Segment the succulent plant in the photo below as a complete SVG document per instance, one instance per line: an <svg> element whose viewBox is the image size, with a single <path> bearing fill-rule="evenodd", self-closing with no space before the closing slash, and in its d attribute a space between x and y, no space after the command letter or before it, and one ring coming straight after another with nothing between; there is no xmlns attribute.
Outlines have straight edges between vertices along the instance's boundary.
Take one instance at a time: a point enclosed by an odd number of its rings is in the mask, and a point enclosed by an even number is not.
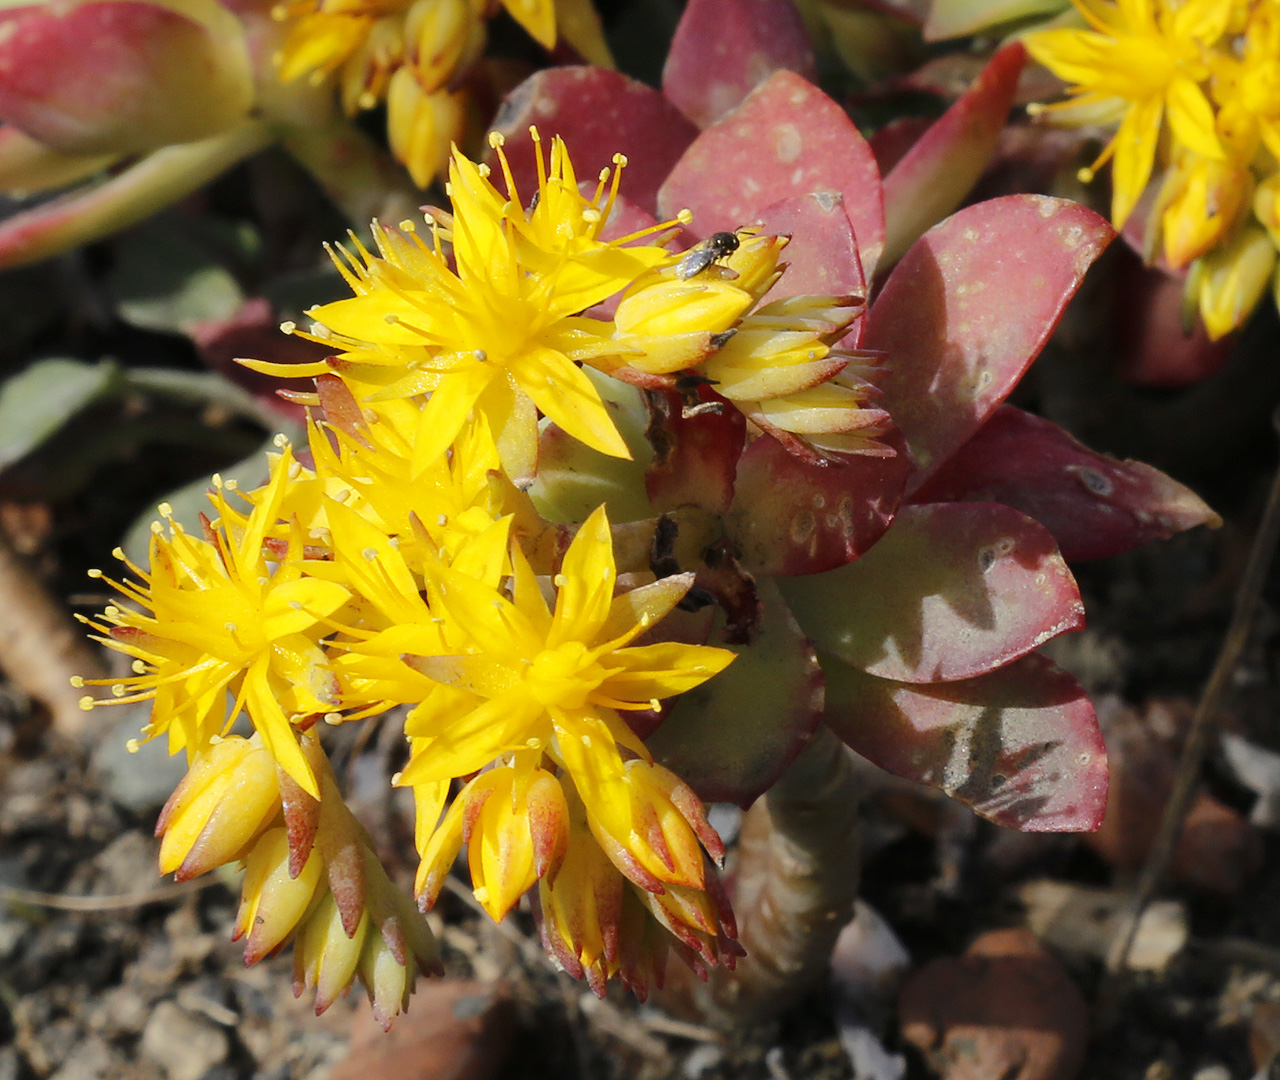
<svg viewBox="0 0 1280 1080"><path fill-rule="evenodd" d="M217 478L199 536L171 518L153 530L151 564L117 587L137 607L113 606L90 625L135 662L133 678L106 681L117 701L156 700L146 733L187 752L193 770L162 819L167 865L193 871L244 857L248 921L254 957L299 933L302 979L326 1005L339 982L361 975L386 1021L404 1004L410 965L432 962L427 938L373 867L334 876L335 859L366 860L315 732L404 708L409 761L393 781L415 794L420 904L429 908L464 843L477 902L498 919L529 893L551 957L598 990L615 975L643 995L662 985L668 951L713 982L703 1008L745 1017L780 1009L821 972L856 889L856 789L844 744L886 769L944 790L1000 824L1028 830L1089 830L1099 825L1107 791L1106 756L1093 708L1078 683L1035 650L1084 622L1068 560L1106 556L1217 518L1194 494L1152 468L1091 452L1054 424L1005 404L1113 231L1097 213L1063 200L1023 194L959 207L994 146L1024 55L1010 47L883 179L871 148L839 105L795 70L809 58L783 0L763 4L760 23L737 17L734 0L699 0L685 26L712 25L726 47L706 79L707 42L694 30L678 32L663 94L601 68L559 68L537 74L509 98L484 165L453 152L449 207L334 252L353 296L310 310L310 326L285 328L333 351L304 367L250 362L261 374L315 377L315 391L288 394L312 413L306 451L282 441L267 485L240 495ZM706 801L757 803L728 893L716 873L725 848L703 814ZM228 748L228 724L243 711L257 734ZM382 936L360 936L365 911ZM226 804L232 786L255 799Z"/></svg>

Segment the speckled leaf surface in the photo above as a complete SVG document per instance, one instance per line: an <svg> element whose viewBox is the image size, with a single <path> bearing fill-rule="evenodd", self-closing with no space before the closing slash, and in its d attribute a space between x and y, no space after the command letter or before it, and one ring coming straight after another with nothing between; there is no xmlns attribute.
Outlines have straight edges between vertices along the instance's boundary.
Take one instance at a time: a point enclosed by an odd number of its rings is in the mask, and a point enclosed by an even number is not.
<svg viewBox="0 0 1280 1080"><path fill-rule="evenodd" d="M505 150L522 197L527 201L538 186L534 147L528 128L537 125L547 153L552 135L560 134L568 144L577 177L590 180L611 163L616 152L626 155L628 163L623 175L623 192L634 205L652 212L659 186L697 134L697 128L659 92L617 72L586 66L569 66L542 70L521 83L505 100L493 124L507 139ZM492 163L497 159L491 150L485 160Z"/></svg>
<svg viewBox="0 0 1280 1080"><path fill-rule="evenodd" d="M1040 522L1053 534L1065 559L1073 561L1108 557L1205 523L1215 528L1222 520L1191 490L1151 466L1136 461L1121 461L1088 449L1054 423L1005 404L978 431L915 496L921 502L988 500L1010 505Z"/></svg>
<svg viewBox="0 0 1280 1080"><path fill-rule="evenodd" d="M741 554L744 565L754 573L777 575L815 574L840 567L864 553L884 535L899 504L910 465L895 432L880 440L900 450L893 458L848 455L840 465L820 466L801 461L773 438L758 438L748 447L738 464L735 499L726 518L726 529Z"/></svg>
<svg viewBox="0 0 1280 1080"><path fill-rule="evenodd" d="M775 70L789 69L812 81L816 79L816 65L803 20L790 0L690 0L676 29L662 74L662 91L700 128L708 127L738 105L752 89Z"/></svg>
<svg viewBox="0 0 1280 1080"><path fill-rule="evenodd" d="M917 468L907 487L913 491L974 433L1013 388L1047 340L1090 265L1115 235L1102 217L1074 202L1034 195L1014 195L966 207L925 234L894 269L867 316L863 345L886 352L886 373L878 382L886 394L882 402L905 436Z"/></svg>
<svg viewBox="0 0 1280 1080"><path fill-rule="evenodd" d="M758 582L761 619L759 630L749 645L727 645L739 658L708 682L680 696L656 733L646 741L655 758L687 782L704 800L734 802L745 807L772 785L803 747L816 728L822 713L824 680L812 646L800 630L773 582L766 579Z"/></svg>
<svg viewBox="0 0 1280 1080"><path fill-rule="evenodd" d="M1026 56L1026 49L1017 41L999 50L964 94L924 133L885 177L883 193L886 225L883 265L895 263L917 238L957 208L990 162L1010 110Z"/></svg>
<svg viewBox="0 0 1280 1080"><path fill-rule="evenodd" d="M884 245L884 218L879 174L872 151L843 109L809 81L790 71L776 71L734 110L701 133L680 159L659 192L659 215L672 216L686 206L695 214L693 229L700 237L753 222L763 210L785 198L817 192L840 192L855 234L864 270L870 273Z"/></svg>
<svg viewBox="0 0 1280 1080"><path fill-rule="evenodd" d="M987 675L949 683L921 686L877 678L823 657L828 682L825 721L851 748L891 773L941 789L998 824L1026 831L1090 831L1099 827L1106 804L1108 773L1106 750L1092 704L1076 680L1043 657L1032 654Z"/></svg>
<svg viewBox="0 0 1280 1080"><path fill-rule="evenodd" d="M861 559L828 573L781 580L780 585L803 629L819 647L853 666L882 677L918 684L963 679L990 672L1033 650L1056 635L1083 627L1084 610L1076 584L1049 531L1023 514L1001 504L968 502L902 507L886 535Z"/></svg>

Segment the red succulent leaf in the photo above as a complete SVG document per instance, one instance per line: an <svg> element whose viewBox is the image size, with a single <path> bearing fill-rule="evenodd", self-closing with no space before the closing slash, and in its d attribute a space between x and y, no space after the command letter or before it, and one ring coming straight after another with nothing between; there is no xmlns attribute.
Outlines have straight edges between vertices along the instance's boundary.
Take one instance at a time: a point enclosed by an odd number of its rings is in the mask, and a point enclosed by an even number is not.
<svg viewBox="0 0 1280 1080"><path fill-rule="evenodd" d="M772 437L758 438L748 447L738 463L735 500L726 518L726 530L741 554L744 565L754 573L776 575L816 574L840 567L866 552L888 529L900 501L910 465L900 437L895 430L879 439L898 451L893 457L846 455L841 462L824 466L803 462Z"/></svg>
<svg viewBox="0 0 1280 1080"><path fill-rule="evenodd" d="M570 149L576 174L587 180L610 166L616 152L627 156L629 163L623 174L623 191L631 202L648 212L654 209L659 185L697 135L697 128L661 93L619 73L585 65L543 69L524 81L505 100L492 126L506 137L505 152L521 195L526 202L537 188L535 149L528 127L538 126L547 153L552 135L561 135ZM490 150L487 160L495 165L497 156Z"/></svg>
<svg viewBox="0 0 1280 1080"><path fill-rule="evenodd" d="M1078 588L1049 531L1013 508L996 503L961 502L902 507L886 535L861 559L826 574L784 579L779 583L800 624L818 647L873 675L913 683L928 683L968 678L990 672L1027 653L1059 634L1083 627L1084 613Z"/></svg>
<svg viewBox="0 0 1280 1080"><path fill-rule="evenodd" d="M883 194L886 225L884 265L895 263L918 237L957 208L977 181L993 155L1010 110L1026 55L1025 47L1017 42L1000 49L965 93L915 142L884 180Z"/></svg>
<svg viewBox="0 0 1280 1080"><path fill-rule="evenodd" d="M816 65L804 22L790 0L690 0L676 29L663 71L662 90L698 127L705 128L738 105L755 86L775 70L789 69L812 81L816 79Z"/></svg>
<svg viewBox="0 0 1280 1080"><path fill-rule="evenodd" d="M983 676L954 682L920 686L873 677L836 661L823 663L828 682L825 722L853 749L891 773L939 788L999 825L1035 832L1093 831L1099 827L1106 805L1108 773L1106 749L1092 704L1076 680L1043 657L1032 654Z"/></svg>
<svg viewBox="0 0 1280 1080"><path fill-rule="evenodd" d="M773 582L763 578L758 584L761 609L761 627L751 644L728 645L739 657L730 666L703 685L680 695L663 724L647 742L656 759L683 779L705 801L730 801L746 806L770 787L804 746L816 728L823 708L823 679L813 648L800 630Z"/></svg>
<svg viewBox="0 0 1280 1080"><path fill-rule="evenodd" d="M1108 557L1205 523L1216 528L1222 520L1191 490L1151 466L1139 462L1118 460L1088 449L1054 423L1006 404L997 409L979 431L916 493L915 500L924 503L972 500L999 502L1017 509L1040 522L1053 534L1065 559L1072 561Z"/></svg>
<svg viewBox="0 0 1280 1080"><path fill-rule="evenodd" d="M783 252L787 270L765 299L765 303L803 294L866 297L866 285L856 240L845 210L843 196L836 192L815 192L785 199L763 210L757 219L766 234L786 234L792 238ZM856 348L864 320L859 319L841 344Z"/></svg>
<svg viewBox="0 0 1280 1080"><path fill-rule="evenodd" d="M895 118L877 130L868 140L876 159L881 174L886 176L906 155L914 144L934 123L933 119L923 116L904 116Z"/></svg>
<svg viewBox="0 0 1280 1080"><path fill-rule="evenodd" d="M715 514L726 513L733 499L736 468L745 441L746 423L742 413L721 399L708 385L697 386L697 399L704 405L721 405L720 409L686 409L682 395L673 391L649 392L651 419L646 435L656 454L645 474L645 483L650 502L655 510L666 512L684 506L697 506Z"/></svg>
<svg viewBox="0 0 1280 1080"><path fill-rule="evenodd" d="M5 20L5 32L0 38L0 118L48 146L71 153L135 152L208 137L241 119L252 105L250 76L243 44L228 35L238 34L229 15L204 21L160 4L126 0L100 0L91 3L43 4L18 9Z"/></svg>
<svg viewBox="0 0 1280 1080"><path fill-rule="evenodd" d="M790 71L776 71L734 110L700 134L677 163L658 194L659 215L671 217L684 207L693 211L696 234L703 236L752 222L762 210L788 197L826 191L843 193L846 212L855 234L864 270L870 273L884 245L884 221L879 174L872 151L841 106L799 75Z"/></svg>
<svg viewBox="0 0 1280 1080"><path fill-rule="evenodd" d="M864 346L887 354L887 371L877 382L886 394L882 402L902 431L917 465L907 490L918 488L975 431L1010 392L1049 337L1089 266L1115 235L1106 221L1089 209L1069 201L1034 195L1019 195L992 200L963 209L925 234L896 266L865 320Z"/></svg>

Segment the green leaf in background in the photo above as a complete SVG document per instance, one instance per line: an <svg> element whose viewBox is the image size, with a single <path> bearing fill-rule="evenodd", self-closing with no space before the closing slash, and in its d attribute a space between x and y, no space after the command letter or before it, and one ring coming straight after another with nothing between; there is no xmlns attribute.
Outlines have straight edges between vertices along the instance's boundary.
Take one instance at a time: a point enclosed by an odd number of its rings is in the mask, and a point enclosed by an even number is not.
<svg viewBox="0 0 1280 1080"><path fill-rule="evenodd" d="M229 318L241 305L245 297L232 267L251 257L258 240L252 229L220 228L175 214L168 213L122 236L116 243L117 259L105 282L121 319L136 327L152 331L186 333L199 322Z"/></svg>
<svg viewBox="0 0 1280 1080"><path fill-rule="evenodd" d="M67 358L50 358L38 361L0 385L0 468L5 468L27 455L60 429L76 414L97 400L118 390L121 381L119 366L109 359L93 364Z"/></svg>

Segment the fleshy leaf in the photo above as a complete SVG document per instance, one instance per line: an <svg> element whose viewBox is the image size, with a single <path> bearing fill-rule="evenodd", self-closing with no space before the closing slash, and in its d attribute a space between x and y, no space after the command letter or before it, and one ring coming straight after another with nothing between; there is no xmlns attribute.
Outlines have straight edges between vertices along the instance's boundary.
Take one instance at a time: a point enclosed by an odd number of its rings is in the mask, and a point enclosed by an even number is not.
<svg viewBox="0 0 1280 1080"><path fill-rule="evenodd" d="M828 573L781 580L780 585L804 631L821 647L853 666L880 677L914 683L957 680L985 674L1033 650L1056 635L1083 627L1084 610L1076 584L1047 529L1014 509L989 503L946 503L903 507L882 540L859 560Z"/></svg>
<svg viewBox="0 0 1280 1080"><path fill-rule="evenodd" d="M925 687L877 678L823 656L828 683L825 721L848 746L891 773L941 789L998 824L1026 831L1048 832L1089 831L1099 828L1106 803L1108 776L1106 749L1092 704L1076 680L1043 657L1032 654L983 676Z"/></svg>
<svg viewBox="0 0 1280 1080"><path fill-rule="evenodd" d="M727 531L741 553L743 563L752 573L778 575L815 574L842 566L869 550L889 527L899 503L910 464L895 431L879 440L898 450L894 457L847 455L841 464L826 466L805 463L772 438L757 438L747 449L738 463L735 501L726 519Z"/></svg>
<svg viewBox="0 0 1280 1080"><path fill-rule="evenodd" d="M528 491L540 513L552 521L583 521L603 503L613 523L630 522L653 516L644 493L644 473L654 454L644 435L650 417L641 391L588 367L583 369L600 394L610 415L632 454L631 459L608 456L580 442L555 424L545 422L539 438L537 478Z"/></svg>
<svg viewBox="0 0 1280 1080"><path fill-rule="evenodd" d="M785 234L791 237L783 256L789 267L767 296L766 303L802 294L866 296L866 285L856 240L845 210L843 196L836 192L814 192L803 196L787 198L763 210L758 217L765 233ZM860 318L841 343L849 347L856 347L864 321Z"/></svg>
<svg viewBox="0 0 1280 1080"><path fill-rule="evenodd" d="M45 358L37 361L20 373L9 377L0 388L0 469L8 467L38 447L58 431L80 411L101 398L120 388L120 370L113 361L105 360L95 364L65 358Z"/></svg>
<svg viewBox="0 0 1280 1080"><path fill-rule="evenodd" d="M773 581L758 581L762 618L758 633L750 644L729 646L739 658L705 684L681 695L648 744L656 759L681 777L706 801L731 801L745 807L771 786L816 730L823 706L823 678L812 646L800 630Z"/></svg>
<svg viewBox="0 0 1280 1080"><path fill-rule="evenodd" d="M528 128L537 125L547 153L552 135L563 136L572 156L575 173L583 179L594 178L620 152L628 157L621 190L631 202L647 211L653 211L659 186L697 134L697 128L659 92L620 73L586 65L545 69L529 77L507 96L492 126L506 137L505 151L522 198L527 203L538 186L534 146Z"/></svg>
<svg viewBox="0 0 1280 1080"><path fill-rule="evenodd" d="M939 41L968 35L977 31L1037 15L1054 15L1069 7L1063 0L933 0L924 29L925 41Z"/></svg>
<svg viewBox="0 0 1280 1080"><path fill-rule="evenodd" d="M1018 41L999 50L965 93L933 124L884 178L884 197L886 237L882 265L895 263L926 230L955 210L982 174L994 152L1009 113L1026 55L1026 49Z"/></svg>
<svg viewBox="0 0 1280 1080"><path fill-rule="evenodd" d="M843 193L847 214L855 234L864 270L870 273L884 245L884 220L879 173L871 149L842 108L815 86L791 71L777 71L750 94L737 108L700 134L676 165L658 193L659 216L674 216L682 207L694 211L693 229L700 237L750 223L765 209L785 198L826 191Z"/></svg>
<svg viewBox="0 0 1280 1080"><path fill-rule="evenodd" d="M653 416L647 434L656 456L645 473L646 490L654 509L665 512L684 506L697 506L717 515L727 511L733 499L736 468L745 439L746 425L743 415L704 385L698 391L703 403L722 403L722 410L695 411L693 415L685 416L681 396L673 391L653 393L649 399Z"/></svg>
<svg viewBox="0 0 1280 1080"><path fill-rule="evenodd" d="M0 117L49 147L71 154L132 153L211 137L244 120L253 105L253 79L242 26L229 12L210 0L158 3L135 0L99 0L88 3L34 5L11 12L0 40Z"/></svg>
<svg viewBox="0 0 1280 1080"><path fill-rule="evenodd" d="M816 65L804 23L791 0L690 0L676 29L663 71L662 90L700 129L709 126L737 106L754 87L775 70L789 69L812 81L816 79Z"/></svg>
<svg viewBox="0 0 1280 1080"><path fill-rule="evenodd" d="M151 153L102 182L78 188L65 195L14 214L0 222L0 269L36 262L130 226L191 193L233 165L268 145L274 137L272 130L262 123L250 123L198 142L167 146Z"/></svg>
<svg viewBox="0 0 1280 1080"><path fill-rule="evenodd" d="M877 382L886 394L882 402L905 436L917 469L907 485L913 491L975 432L1012 389L1047 340L1088 268L1115 235L1106 221L1089 209L1069 201L1034 195L1018 195L991 200L965 208L925 234L894 269L866 318L863 346L886 352L886 372Z"/></svg>
<svg viewBox="0 0 1280 1080"><path fill-rule="evenodd" d="M915 496L925 503L967 500L992 501L1011 506L1040 522L1055 536L1064 558L1071 561L1110 557L1152 540L1164 539L1203 523L1216 528L1222 520L1192 491L1148 464L1114 459L1088 449L1055 424L1006 404L1000 407L982 427Z"/></svg>
<svg viewBox="0 0 1280 1080"><path fill-rule="evenodd" d="M72 184L88 178L110 166L118 157L113 154L67 154L52 149L11 126L0 125L0 192L21 197L29 193L43 191Z"/></svg>
<svg viewBox="0 0 1280 1080"><path fill-rule="evenodd" d="M882 175L886 176L907 154L915 143L934 123L933 118L921 116L906 116L895 118L877 130L868 140Z"/></svg>

